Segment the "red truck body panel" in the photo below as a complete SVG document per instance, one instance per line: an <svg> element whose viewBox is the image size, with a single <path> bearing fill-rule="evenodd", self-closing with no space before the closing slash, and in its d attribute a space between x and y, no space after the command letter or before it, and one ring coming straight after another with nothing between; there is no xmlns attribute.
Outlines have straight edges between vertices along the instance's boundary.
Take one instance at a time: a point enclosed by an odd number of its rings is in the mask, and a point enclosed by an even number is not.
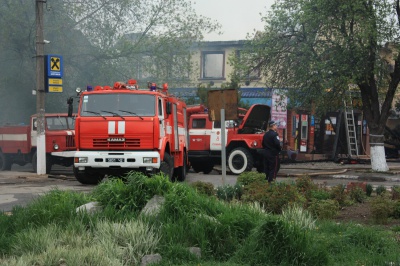
<svg viewBox="0 0 400 266"><path fill-rule="evenodd" d="M30 126L5 126L0 128L0 148L3 153L29 153L31 150Z"/></svg>

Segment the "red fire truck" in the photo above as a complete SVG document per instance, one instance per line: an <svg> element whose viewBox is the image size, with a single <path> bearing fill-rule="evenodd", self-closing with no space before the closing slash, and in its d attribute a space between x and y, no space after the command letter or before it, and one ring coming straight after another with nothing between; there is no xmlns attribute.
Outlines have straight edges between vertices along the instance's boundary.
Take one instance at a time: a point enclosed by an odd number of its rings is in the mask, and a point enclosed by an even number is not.
<svg viewBox="0 0 400 266"><path fill-rule="evenodd" d="M37 168L37 147L36 143L37 139L37 115L32 115L30 121L30 125L8 125L0 127L0 170L2 171L11 169L12 164L24 165L28 163L32 163L35 173ZM74 131L75 121L73 117L68 117L67 114L45 114L46 163L46 174L50 173L53 164L57 164L70 167L73 163L73 154L75 150Z"/></svg>
<svg viewBox="0 0 400 266"><path fill-rule="evenodd" d="M250 171L254 166L259 172L263 172L263 159L260 151L262 150L262 139L266 129L270 116L270 107L266 105L258 104L250 106L249 110L238 109L239 116L237 121L231 120L225 121L226 130L225 133L227 161L228 166L231 172L235 174L240 174L245 171ZM190 148L188 154L189 161L191 166L195 172L201 172L208 174L216 164L221 164L221 149L222 145L221 138L221 125L220 121L211 121L207 112L199 112L190 115L189 122L189 138Z"/></svg>
<svg viewBox="0 0 400 266"><path fill-rule="evenodd" d="M168 94L168 87L165 83L161 89L153 83L149 83L148 88L139 89L135 80L130 80L126 83L116 82L113 87L105 86L88 87L86 91L80 93L80 99L78 115L76 121L76 142L77 150L74 161L74 174L78 181L84 184L96 184L107 175L119 176L131 170L140 171L150 174L162 171L172 180L177 179L182 182L186 177L187 165L187 127L186 104L177 98Z"/></svg>

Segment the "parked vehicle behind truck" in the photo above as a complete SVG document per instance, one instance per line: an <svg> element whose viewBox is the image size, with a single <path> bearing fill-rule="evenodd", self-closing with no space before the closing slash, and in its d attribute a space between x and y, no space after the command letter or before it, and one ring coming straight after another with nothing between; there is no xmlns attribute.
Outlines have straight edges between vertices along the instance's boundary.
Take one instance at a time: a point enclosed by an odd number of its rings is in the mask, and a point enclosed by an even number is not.
<svg viewBox="0 0 400 266"><path fill-rule="evenodd" d="M259 172L263 172L262 139L266 129L266 126L270 118L270 107L262 104L254 104L248 110L238 109L238 120L229 120L225 121L225 125L226 129L225 133L227 161L226 161L230 171L235 174L240 174L246 171L251 171L254 166ZM202 172L206 174L210 173L215 165L221 164L221 150L222 146L221 135L221 125L220 121L211 121L207 112L203 109L189 114L189 151L188 155L190 164L195 172Z"/></svg>
<svg viewBox="0 0 400 266"><path fill-rule="evenodd" d="M76 142L77 150L74 161L74 173L77 180L84 184L96 184L107 175L119 176L131 170L143 172L149 174L162 172L172 180L182 181L186 178L187 164L187 127L186 104L177 98L168 94L168 87L165 83L161 89L155 84L149 84L148 88L139 89L135 80L130 80L126 83L116 82L113 87L105 86L88 87L86 91L79 93L80 100L78 114L76 121Z"/></svg>
<svg viewBox="0 0 400 266"><path fill-rule="evenodd" d="M36 173L37 167L37 116L32 114L29 125L6 125L0 127L0 171L11 170L12 164L17 164L22 166L32 162L33 169ZM75 132L75 122L74 117L70 117L65 113L56 113L52 114L45 114L46 163L46 173L49 174L53 165L56 164L70 167L73 163L73 157L72 155L75 150L75 142L74 138ZM65 155L68 153L72 154L69 156Z"/></svg>

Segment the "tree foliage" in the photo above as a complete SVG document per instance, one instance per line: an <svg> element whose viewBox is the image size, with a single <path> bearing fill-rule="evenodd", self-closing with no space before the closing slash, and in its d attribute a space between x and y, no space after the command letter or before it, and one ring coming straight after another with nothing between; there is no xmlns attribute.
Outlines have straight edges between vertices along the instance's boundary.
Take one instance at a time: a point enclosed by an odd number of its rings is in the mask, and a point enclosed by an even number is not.
<svg viewBox="0 0 400 266"><path fill-rule="evenodd" d="M288 88L291 103L305 107L311 110L315 108L323 112L329 109L337 110L348 95L349 86L358 88L361 96L364 116L367 121L371 134L378 136L382 135L400 78L399 31L399 0L355 0L351 1L339 0L278 0L273 6L271 11L264 19L266 23L265 31L256 34L250 42L249 48L243 61L253 69L261 69L267 80L269 87ZM371 142L382 142L382 138L376 139L372 137Z"/></svg>
<svg viewBox="0 0 400 266"><path fill-rule="evenodd" d="M65 112L67 107L65 103L68 97L74 95L75 88L90 85L111 85L116 81L125 81L129 78L137 78L143 87L148 81L167 82L173 86L187 82L191 70L190 59L190 44L203 39L203 33L217 30L220 25L207 18L195 14L190 1L178 0L86 0L79 1L68 0L47 0L44 5L44 37L52 43L44 45L45 54L62 54L64 64L63 93L46 93L46 112ZM0 113L0 123L28 121L29 116L35 112L36 98L31 91L36 89L35 63L36 27L35 0L1 0L0 5L0 56L0 93L2 106L8 106Z"/></svg>
<svg viewBox="0 0 400 266"><path fill-rule="evenodd" d="M276 2L268 16L264 18L266 23L265 31L257 34L248 46L248 52L243 55L244 63L255 69L259 68L267 78L269 87L290 88L289 97L297 104L307 107L313 105L322 109L327 106L338 107L331 104L340 102L332 99L343 99L345 92L349 90L349 84L357 84L361 91L365 112L370 122L379 123L381 114L383 121L393 99L393 94L397 87L400 71L395 67L398 59L397 46L396 42L399 36L399 30L395 2L387 1L357 0L353 1L327 0L317 0L313 1L299 0L292 1L282 0ZM380 104L384 107L381 112ZM372 108L374 113L369 112Z"/></svg>

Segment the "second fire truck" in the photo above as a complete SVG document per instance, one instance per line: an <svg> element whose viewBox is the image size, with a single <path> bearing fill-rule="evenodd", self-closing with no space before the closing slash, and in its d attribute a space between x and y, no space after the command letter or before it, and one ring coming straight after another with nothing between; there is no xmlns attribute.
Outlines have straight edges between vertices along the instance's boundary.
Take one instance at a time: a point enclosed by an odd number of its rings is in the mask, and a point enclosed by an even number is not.
<svg viewBox="0 0 400 266"><path fill-rule="evenodd" d="M225 121L226 130L225 143L227 157L226 161L230 171L235 174L240 174L246 171L250 171L254 168L263 173L262 141L270 115L270 106L262 104L254 104L248 110L238 109L238 120L231 120ZM189 119L189 141L190 147L188 155L190 164L195 172L202 172L206 174L210 173L213 169L215 165L221 164L221 151L222 145L221 132L221 125L220 121L211 121L207 112L203 109L199 108L197 112L188 113Z"/></svg>
<svg viewBox="0 0 400 266"><path fill-rule="evenodd" d="M160 89L155 83L149 83L148 88L142 89L138 88L135 80L130 80L126 83L116 82L113 87L105 86L88 87L86 91L80 93L80 100L78 114L75 125L76 131L76 145L77 149L74 160L74 174L78 181L84 184L95 184L102 180L106 175L121 175L131 170L140 171L151 174L161 171L171 179L184 180L186 176L187 166L187 125L186 104L177 98L168 94L168 87L165 83Z"/></svg>

